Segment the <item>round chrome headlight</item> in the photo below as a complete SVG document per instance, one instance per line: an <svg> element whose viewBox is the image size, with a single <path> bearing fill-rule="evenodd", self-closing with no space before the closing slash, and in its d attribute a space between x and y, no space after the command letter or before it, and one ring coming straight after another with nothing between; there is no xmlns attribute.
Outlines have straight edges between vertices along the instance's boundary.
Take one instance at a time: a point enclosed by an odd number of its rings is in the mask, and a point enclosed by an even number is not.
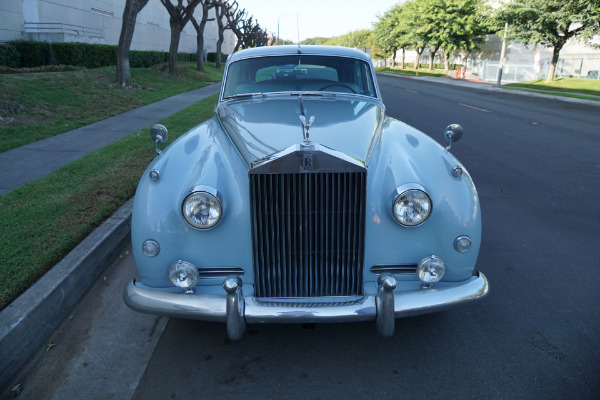
<svg viewBox="0 0 600 400"><path fill-rule="evenodd" d="M183 216L188 223L195 228L200 229L209 229L216 225L219 221L222 215L222 205L218 198L214 195L205 191L196 191L189 194L184 201L182 207Z"/></svg>
<svg viewBox="0 0 600 400"><path fill-rule="evenodd" d="M190 263L185 261L180 260L171 265L168 274L170 281L176 286L185 289L190 289L196 286L199 279L199 275L198 271L196 267Z"/></svg>
<svg viewBox="0 0 600 400"><path fill-rule="evenodd" d="M419 280L423 283L427 285L435 283L441 280L445 273L446 267L444 261L440 258L434 255L432 255L420 261L417 267L417 273Z"/></svg>
<svg viewBox="0 0 600 400"><path fill-rule="evenodd" d="M398 189L399 194L395 198L393 204L393 214L397 221L403 225L408 226L416 226L422 224L429 216L432 209L432 205L430 197L425 191L418 189L410 189L400 192L401 188Z"/></svg>

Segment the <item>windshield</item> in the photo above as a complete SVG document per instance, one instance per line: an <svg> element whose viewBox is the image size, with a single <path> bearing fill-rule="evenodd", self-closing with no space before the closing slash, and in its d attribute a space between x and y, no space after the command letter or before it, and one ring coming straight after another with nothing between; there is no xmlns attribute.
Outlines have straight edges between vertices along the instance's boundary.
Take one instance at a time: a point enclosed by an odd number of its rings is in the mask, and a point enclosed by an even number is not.
<svg viewBox="0 0 600 400"><path fill-rule="evenodd" d="M322 91L352 93L373 97L377 96L369 64L363 61L351 58L324 56L294 55L290 56L255 58L241 60L234 62L229 66L223 96L225 98L233 96L253 93Z"/></svg>

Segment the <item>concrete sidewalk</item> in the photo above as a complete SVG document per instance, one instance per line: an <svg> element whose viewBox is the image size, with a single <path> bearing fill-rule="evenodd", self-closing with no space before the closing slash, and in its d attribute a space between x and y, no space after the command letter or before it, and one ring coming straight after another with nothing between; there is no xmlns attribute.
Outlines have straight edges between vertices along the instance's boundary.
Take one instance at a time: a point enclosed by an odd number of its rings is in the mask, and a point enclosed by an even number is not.
<svg viewBox="0 0 600 400"><path fill-rule="evenodd" d="M179 111L219 91L221 85L216 83L205 87L176 95L171 97L115 116L75 130L32 143L15 149L0 153L0 196L4 195L14 189L22 186L29 182L39 179L68 163L104 147Z"/></svg>

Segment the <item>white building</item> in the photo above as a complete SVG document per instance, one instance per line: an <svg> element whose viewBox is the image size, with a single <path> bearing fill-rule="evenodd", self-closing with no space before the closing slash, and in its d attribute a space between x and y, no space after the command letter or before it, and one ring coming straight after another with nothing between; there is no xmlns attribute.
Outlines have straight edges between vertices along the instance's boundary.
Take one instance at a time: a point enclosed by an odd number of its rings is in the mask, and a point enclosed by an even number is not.
<svg viewBox="0 0 600 400"><path fill-rule="evenodd" d="M54 42L80 42L117 45L120 34L125 0L0 0L0 43L15 40L32 40ZM131 50L145 50L168 51L170 42L169 14L159 0L150 0L138 15L134 34L131 46ZM182 32L179 48L180 52L196 53L196 31L192 24L188 23ZM204 33L204 47L210 52L216 51L216 44L218 37L217 21L208 21ZM235 36L230 30L226 30L222 51L227 54L231 54L235 45ZM195 17L201 17L202 9L198 6ZM209 17L215 17L212 9Z"/></svg>

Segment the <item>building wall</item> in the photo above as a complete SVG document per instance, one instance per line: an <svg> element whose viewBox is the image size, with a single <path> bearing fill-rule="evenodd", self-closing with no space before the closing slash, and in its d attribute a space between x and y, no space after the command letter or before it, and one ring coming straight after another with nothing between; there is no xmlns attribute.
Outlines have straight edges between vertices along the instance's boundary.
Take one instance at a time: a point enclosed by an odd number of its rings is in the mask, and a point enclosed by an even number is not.
<svg viewBox="0 0 600 400"><path fill-rule="evenodd" d="M121 28L125 0L0 0L0 42L24 39L57 42L70 42L74 41L114 45L118 44ZM149 50L168 51L170 40L169 14L159 0L150 0L138 15L131 50ZM179 49L180 52L195 52L197 35L192 23L188 23L182 32ZM209 21L204 30L204 47L210 52L216 51L218 32L216 21ZM235 45L235 35L227 29L222 49L224 53L231 54ZM201 9L197 9L195 17L201 17ZM214 17L214 10L210 10L209 18Z"/></svg>

